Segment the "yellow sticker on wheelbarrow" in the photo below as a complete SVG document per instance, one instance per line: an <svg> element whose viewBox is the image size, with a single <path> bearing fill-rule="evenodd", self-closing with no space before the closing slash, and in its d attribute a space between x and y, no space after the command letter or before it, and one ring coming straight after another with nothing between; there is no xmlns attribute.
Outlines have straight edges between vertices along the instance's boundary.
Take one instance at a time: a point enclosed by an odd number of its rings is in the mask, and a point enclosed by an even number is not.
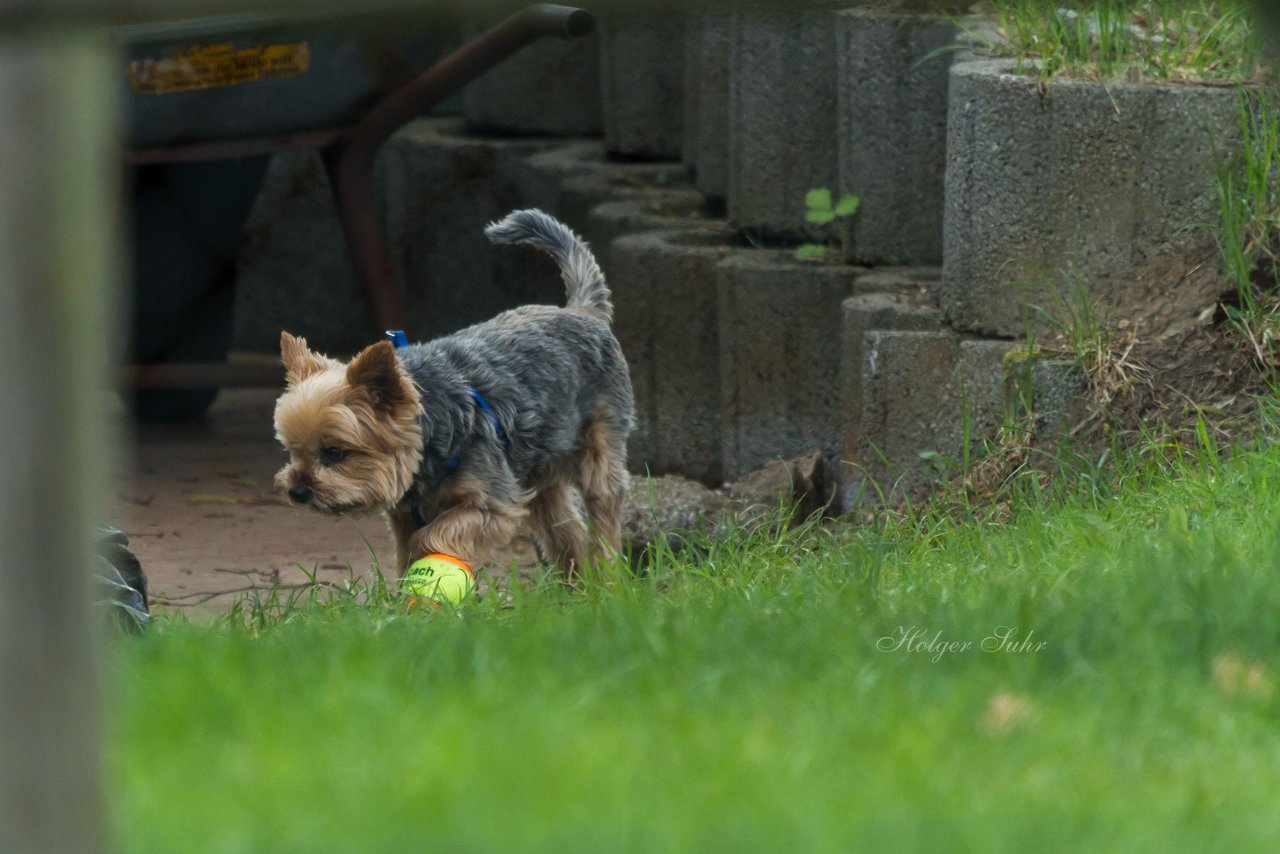
<svg viewBox="0 0 1280 854"><path fill-rule="evenodd" d="M153 95L238 85L264 80L294 77L306 73L310 65L310 50L307 42L251 46L237 49L232 42L198 45L171 56L157 59L138 59L130 61L128 71L130 87L140 94Z"/></svg>

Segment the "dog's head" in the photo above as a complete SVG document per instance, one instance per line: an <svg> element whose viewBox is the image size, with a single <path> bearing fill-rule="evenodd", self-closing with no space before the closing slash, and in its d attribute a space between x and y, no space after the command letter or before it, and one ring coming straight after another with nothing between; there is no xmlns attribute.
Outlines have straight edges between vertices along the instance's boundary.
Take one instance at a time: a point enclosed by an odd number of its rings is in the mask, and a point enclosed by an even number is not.
<svg viewBox="0 0 1280 854"><path fill-rule="evenodd" d="M305 340L283 332L281 338L281 353L286 371L287 388L276 404L274 419L276 436L290 455L290 462L276 475L275 484L296 504L305 504L332 514L392 507L408 492L422 457L421 402L417 388L405 372L390 343L384 341L367 348L346 364L309 350Z"/></svg>

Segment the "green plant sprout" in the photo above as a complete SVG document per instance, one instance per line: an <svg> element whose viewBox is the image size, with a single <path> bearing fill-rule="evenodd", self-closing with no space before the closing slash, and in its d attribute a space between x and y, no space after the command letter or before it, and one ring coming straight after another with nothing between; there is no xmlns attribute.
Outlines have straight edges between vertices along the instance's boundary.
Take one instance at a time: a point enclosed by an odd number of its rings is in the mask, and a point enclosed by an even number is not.
<svg viewBox="0 0 1280 854"><path fill-rule="evenodd" d="M861 198L851 194L844 194L838 201L834 201L832 192L827 188L815 188L808 191L805 197L805 222L817 225L826 225L841 220L839 224L839 237L842 249L847 248L849 238L847 220L857 212ZM804 262L815 262L823 260L827 254L827 246L814 243L804 243L795 252L795 259Z"/></svg>

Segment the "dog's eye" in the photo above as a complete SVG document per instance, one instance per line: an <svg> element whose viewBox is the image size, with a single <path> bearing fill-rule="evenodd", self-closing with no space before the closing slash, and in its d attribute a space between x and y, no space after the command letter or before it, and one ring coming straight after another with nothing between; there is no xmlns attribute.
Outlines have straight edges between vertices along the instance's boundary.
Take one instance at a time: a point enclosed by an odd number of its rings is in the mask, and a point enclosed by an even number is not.
<svg viewBox="0 0 1280 854"><path fill-rule="evenodd" d="M348 450L335 447L322 447L319 456L321 462L326 465L335 465L340 463L348 456Z"/></svg>

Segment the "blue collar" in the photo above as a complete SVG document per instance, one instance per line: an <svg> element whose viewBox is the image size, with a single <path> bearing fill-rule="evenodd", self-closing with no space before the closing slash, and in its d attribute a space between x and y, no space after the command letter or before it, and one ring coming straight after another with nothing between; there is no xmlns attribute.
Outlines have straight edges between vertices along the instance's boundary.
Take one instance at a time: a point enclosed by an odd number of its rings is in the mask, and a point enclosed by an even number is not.
<svg viewBox="0 0 1280 854"><path fill-rule="evenodd" d="M504 450L510 448L510 441L497 415L477 389L469 384L468 391L478 410L487 416L491 421L495 434ZM395 349L403 349L410 345L404 330L388 330L385 335ZM438 486L459 467L462 447L445 463L445 470L436 482ZM411 510L416 525L420 528L426 526L426 521L419 507L412 505Z"/></svg>

